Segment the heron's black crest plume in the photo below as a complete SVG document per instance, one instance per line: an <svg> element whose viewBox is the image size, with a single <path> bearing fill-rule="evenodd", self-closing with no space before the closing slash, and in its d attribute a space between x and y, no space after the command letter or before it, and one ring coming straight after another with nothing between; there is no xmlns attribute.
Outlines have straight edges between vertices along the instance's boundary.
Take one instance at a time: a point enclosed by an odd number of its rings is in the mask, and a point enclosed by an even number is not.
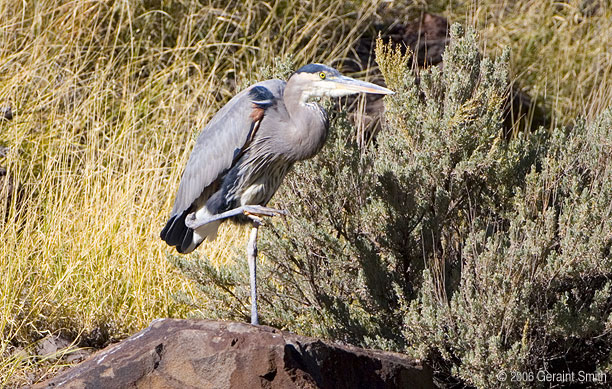
<svg viewBox="0 0 612 389"><path fill-rule="evenodd" d="M320 64L310 64L303 66L293 73L292 76L298 74L303 73L316 74L321 72L325 72L329 75L336 76L340 76L341 74L339 71L333 68L326 65Z"/></svg>

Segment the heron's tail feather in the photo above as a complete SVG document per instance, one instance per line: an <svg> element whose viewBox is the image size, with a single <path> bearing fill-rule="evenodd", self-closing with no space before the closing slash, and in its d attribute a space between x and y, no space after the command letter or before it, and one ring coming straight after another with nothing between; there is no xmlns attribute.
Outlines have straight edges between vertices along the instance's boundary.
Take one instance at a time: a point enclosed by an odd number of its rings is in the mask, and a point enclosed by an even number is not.
<svg viewBox="0 0 612 389"><path fill-rule="evenodd" d="M188 213L187 210L181 214L172 215L163 229L160 234L161 239L165 241L168 245L172 246L176 246L182 243L186 234L188 229L185 224L185 220Z"/></svg>

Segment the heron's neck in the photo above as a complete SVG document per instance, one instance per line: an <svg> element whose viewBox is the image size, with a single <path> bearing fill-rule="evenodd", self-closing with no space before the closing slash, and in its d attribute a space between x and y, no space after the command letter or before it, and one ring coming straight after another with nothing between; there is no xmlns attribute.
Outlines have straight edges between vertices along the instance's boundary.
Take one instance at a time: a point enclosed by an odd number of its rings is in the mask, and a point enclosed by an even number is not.
<svg viewBox="0 0 612 389"><path fill-rule="evenodd" d="M326 113L322 107L315 103L308 103L304 101L301 86L293 84L290 79L284 91L283 100L291 121L292 125L287 131L288 140L291 146L291 151L295 160L302 160L307 159L315 155L321 148L326 141L329 124Z"/></svg>

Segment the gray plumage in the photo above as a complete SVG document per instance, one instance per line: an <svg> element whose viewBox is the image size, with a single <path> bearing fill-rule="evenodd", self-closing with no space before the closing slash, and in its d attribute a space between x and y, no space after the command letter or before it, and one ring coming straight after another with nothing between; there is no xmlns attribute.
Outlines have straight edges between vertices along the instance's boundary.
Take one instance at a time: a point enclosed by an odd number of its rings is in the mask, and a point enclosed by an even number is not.
<svg viewBox="0 0 612 389"><path fill-rule="evenodd" d="M320 150L326 140L329 124L326 114L322 107L308 100L314 96L340 96L360 92L390 94L388 89L342 76L337 70L323 65L311 64L303 67L293 74L288 81L270 80L260 82L239 93L218 111L202 131L197 140L183 173L170 218L161 233L161 238L182 253L192 252L205 238L214 239L220 220L203 225L194 230L185 226L185 219L190 214L197 220L204 220L218 214L243 205L266 205L274 194L293 163L312 157ZM235 221L248 220L236 216Z"/></svg>

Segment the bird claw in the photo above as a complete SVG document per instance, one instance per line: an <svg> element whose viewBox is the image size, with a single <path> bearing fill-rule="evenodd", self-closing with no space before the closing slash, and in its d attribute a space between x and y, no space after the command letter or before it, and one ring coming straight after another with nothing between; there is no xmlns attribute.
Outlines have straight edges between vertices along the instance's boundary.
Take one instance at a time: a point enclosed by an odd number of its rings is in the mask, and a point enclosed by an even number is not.
<svg viewBox="0 0 612 389"><path fill-rule="evenodd" d="M286 215L289 213L285 210L281 210L273 208L270 208L258 205L246 205L241 207L244 214L247 215L251 215L260 217L263 216L273 216Z"/></svg>
<svg viewBox="0 0 612 389"><path fill-rule="evenodd" d="M265 207L257 205L248 205L243 207L243 214L253 221L253 222L263 226L264 222L263 217L270 217L282 215L286 215L288 211L284 210L280 210L272 208Z"/></svg>
<svg viewBox="0 0 612 389"><path fill-rule="evenodd" d="M243 211L244 215L248 217L252 222L258 226L263 225L265 224L264 219L247 211Z"/></svg>

